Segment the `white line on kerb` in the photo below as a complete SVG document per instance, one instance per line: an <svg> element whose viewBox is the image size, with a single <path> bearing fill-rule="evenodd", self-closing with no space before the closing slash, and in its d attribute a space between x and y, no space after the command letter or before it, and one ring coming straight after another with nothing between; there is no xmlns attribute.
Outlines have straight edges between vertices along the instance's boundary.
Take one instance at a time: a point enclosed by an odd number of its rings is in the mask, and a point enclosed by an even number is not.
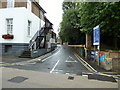
<svg viewBox="0 0 120 90"><path fill-rule="evenodd" d="M83 62L90 67L89 68L91 68L94 72L98 72L91 66L79 56L75 54L74 54L76 57L80 57L77 59L80 60L81 62ZM80 59L79 58L80 58ZM81 59L81 60L80 59Z"/></svg>
<svg viewBox="0 0 120 90"><path fill-rule="evenodd" d="M49 56L41 61L43 61L43 62L50 58L54 55L56 55L56 53L57 53L62 49L59 49L59 50L50 56Z"/></svg>
<svg viewBox="0 0 120 90"><path fill-rule="evenodd" d="M59 59L56 64L54 66L50 72L51 73L52 73L58 64L59 63Z"/></svg>

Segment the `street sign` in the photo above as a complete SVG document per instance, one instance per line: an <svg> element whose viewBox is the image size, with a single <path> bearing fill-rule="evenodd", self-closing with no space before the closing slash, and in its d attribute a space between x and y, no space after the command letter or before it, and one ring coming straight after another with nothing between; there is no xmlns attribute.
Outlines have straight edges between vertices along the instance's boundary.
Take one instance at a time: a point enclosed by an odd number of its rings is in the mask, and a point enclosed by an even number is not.
<svg viewBox="0 0 120 90"><path fill-rule="evenodd" d="M95 50L91 50L91 59L94 60L95 60Z"/></svg>
<svg viewBox="0 0 120 90"><path fill-rule="evenodd" d="M99 25L93 28L93 45L99 45L100 43L100 29Z"/></svg>

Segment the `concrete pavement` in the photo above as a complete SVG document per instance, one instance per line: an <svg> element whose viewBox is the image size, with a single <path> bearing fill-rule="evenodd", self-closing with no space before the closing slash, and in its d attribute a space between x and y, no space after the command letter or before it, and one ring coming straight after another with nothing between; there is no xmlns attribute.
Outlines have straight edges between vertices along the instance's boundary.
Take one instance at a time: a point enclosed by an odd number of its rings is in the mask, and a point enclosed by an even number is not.
<svg viewBox="0 0 120 90"><path fill-rule="evenodd" d="M51 52L45 54L37 58L32 59L34 58L20 58L16 56L6 55L0 55L0 65L4 65L3 66L7 64L7 65L10 64L18 64L22 63L31 62L38 61L39 58L40 60L45 58L51 55L57 51L60 47L58 46L56 49Z"/></svg>
<svg viewBox="0 0 120 90"><path fill-rule="evenodd" d="M69 75L65 74L60 74L50 73L52 74L48 73L35 71L25 70L15 69L11 68L1 67L0 69L2 69L2 88L118 88L118 84L116 83L103 81L93 80L88 80L86 76ZM17 76L21 76L27 78L28 78L28 79L20 83L18 83L7 81L10 79L15 77ZM74 78L73 80L69 80L68 77L69 76L73 76Z"/></svg>

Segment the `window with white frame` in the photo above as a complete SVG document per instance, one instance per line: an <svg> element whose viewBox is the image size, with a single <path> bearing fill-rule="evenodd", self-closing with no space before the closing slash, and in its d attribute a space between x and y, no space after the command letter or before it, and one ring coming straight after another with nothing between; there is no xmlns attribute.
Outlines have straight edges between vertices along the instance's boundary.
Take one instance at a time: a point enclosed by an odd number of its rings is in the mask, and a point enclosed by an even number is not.
<svg viewBox="0 0 120 90"><path fill-rule="evenodd" d="M6 19L7 23L7 34L12 34L13 30L13 19Z"/></svg>
<svg viewBox="0 0 120 90"><path fill-rule="evenodd" d="M28 20L28 34L30 37L31 27L31 21Z"/></svg>
<svg viewBox="0 0 120 90"><path fill-rule="evenodd" d="M13 8L14 6L14 0L7 0L7 8Z"/></svg>

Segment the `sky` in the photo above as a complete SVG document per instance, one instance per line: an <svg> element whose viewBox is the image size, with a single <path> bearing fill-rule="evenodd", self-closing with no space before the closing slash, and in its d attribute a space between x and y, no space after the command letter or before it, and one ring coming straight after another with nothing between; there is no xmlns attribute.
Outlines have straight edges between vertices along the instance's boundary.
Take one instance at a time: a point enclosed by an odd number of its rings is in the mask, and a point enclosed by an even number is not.
<svg viewBox="0 0 120 90"><path fill-rule="evenodd" d="M53 27L55 32L58 33L58 29L61 21L62 21L62 12L63 14L62 7L62 2L65 0L40 0L40 4L43 9L47 12L45 15L51 22L52 24L53 22Z"/></svg>

